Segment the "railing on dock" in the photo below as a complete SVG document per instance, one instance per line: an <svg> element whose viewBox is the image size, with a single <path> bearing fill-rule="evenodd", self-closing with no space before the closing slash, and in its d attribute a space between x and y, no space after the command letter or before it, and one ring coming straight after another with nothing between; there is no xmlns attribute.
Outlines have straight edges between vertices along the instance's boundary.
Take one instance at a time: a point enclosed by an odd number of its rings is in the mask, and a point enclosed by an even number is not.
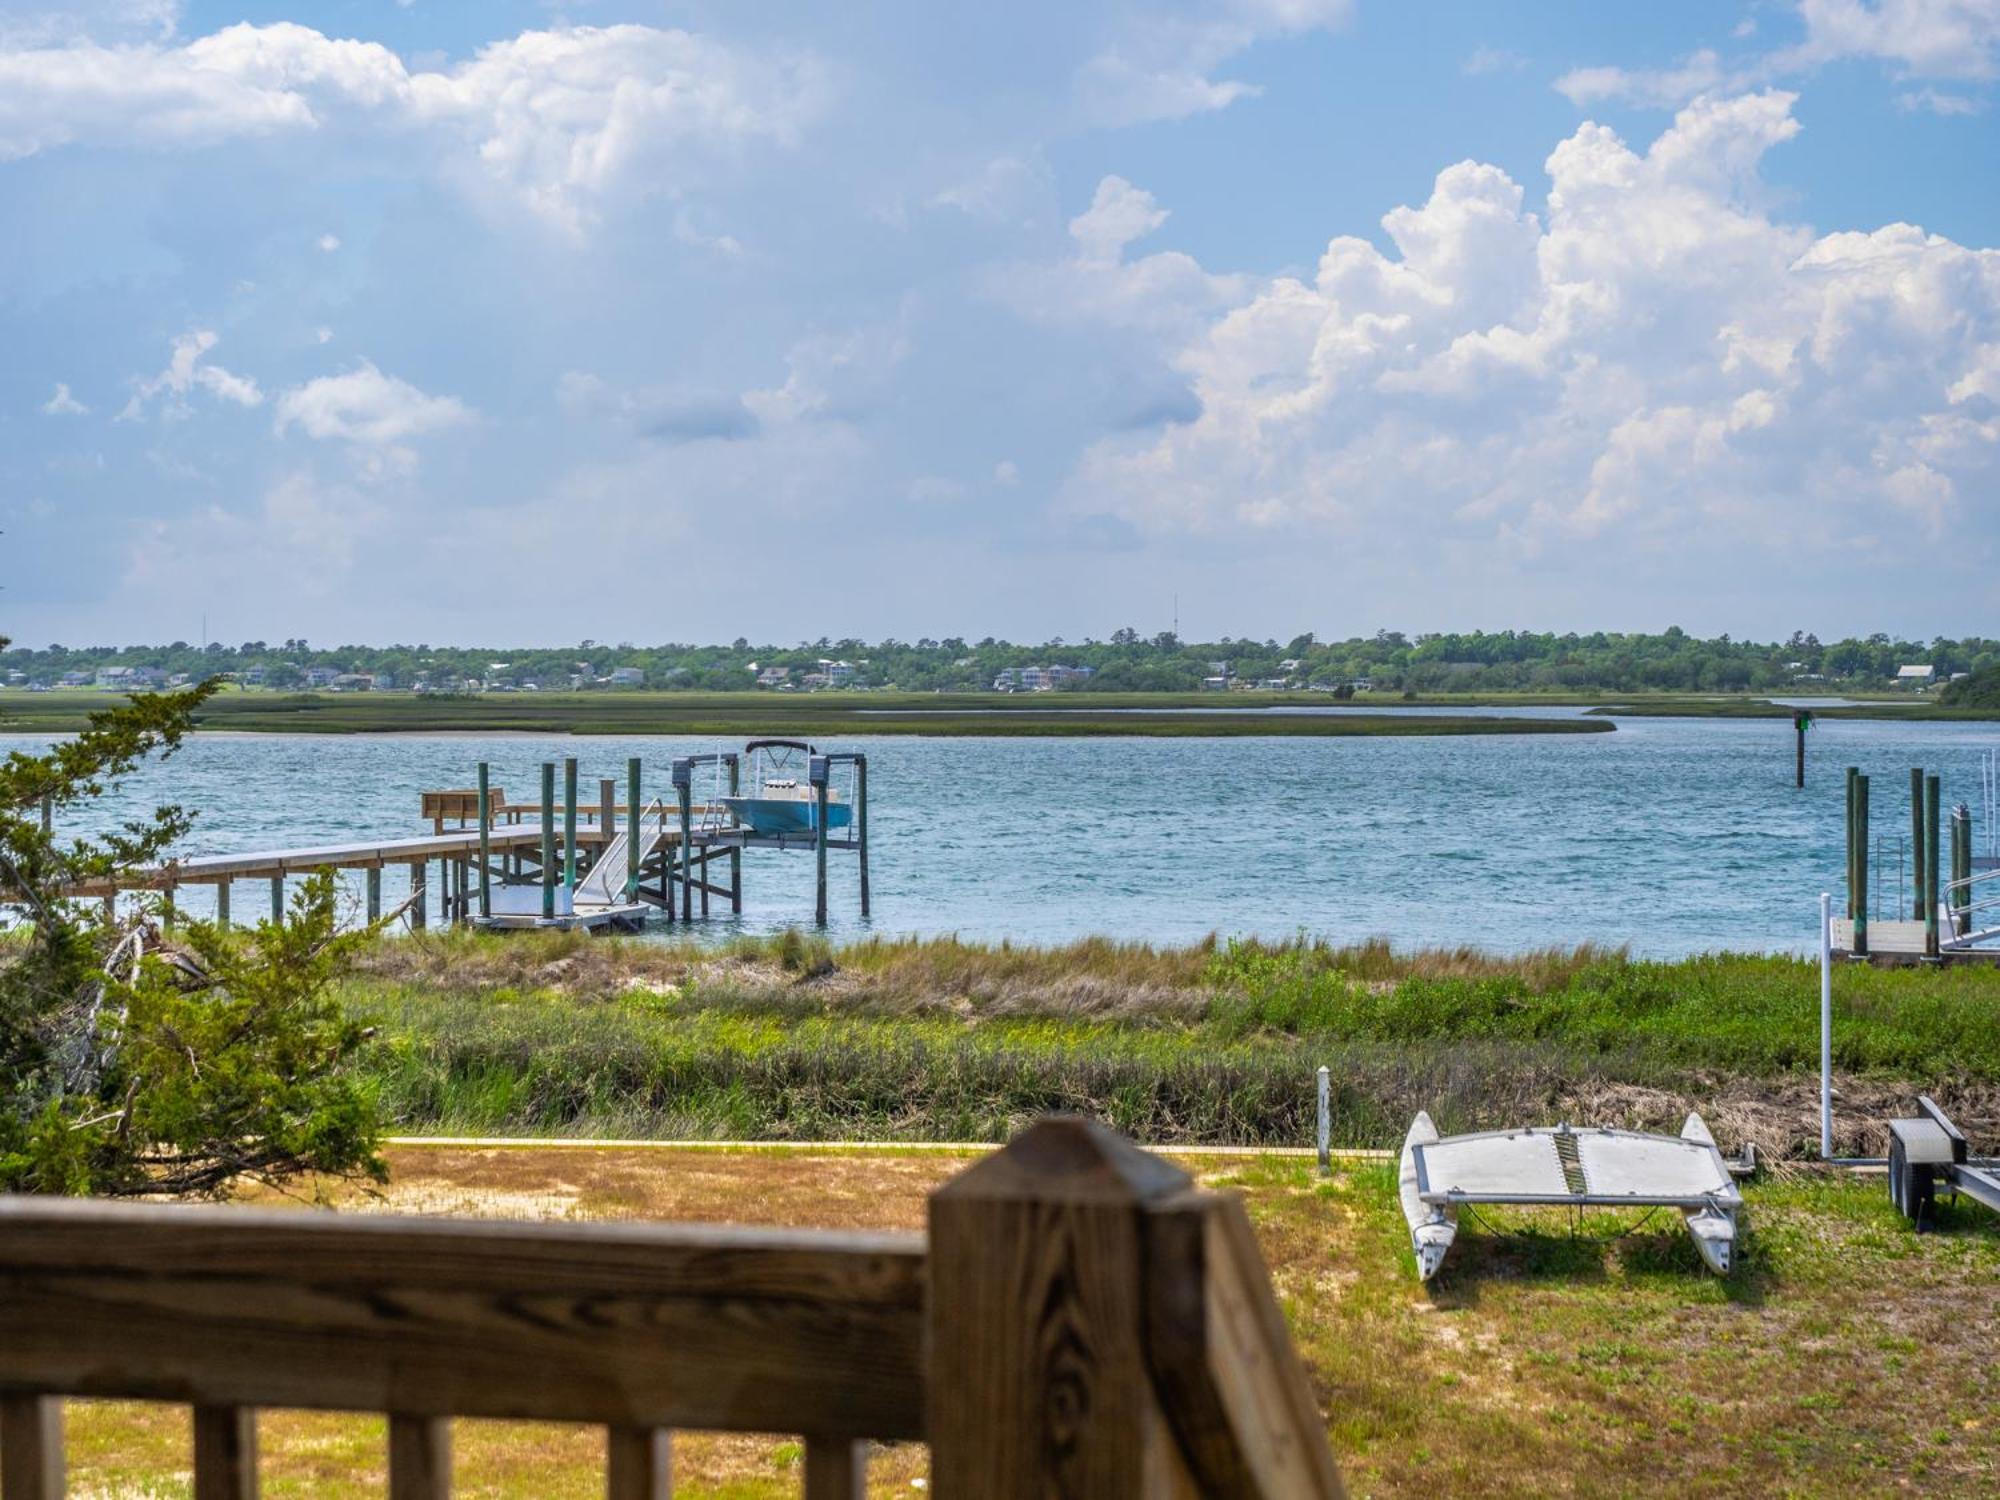
<svg viewBox="0 0 2000 1500"><path fill-rule="evenodd" d="M0 1479L7 1500L50 1500L63 1492L62 1397L116 1397L191 1404L196 1495L247 1498L257 1492L256 1408L270 1406L386 1412L389 1495L405 1500L449 1494L453 1417L596 1424L606 1430L606 1492L615 1499L670 1494L672 1428L802 1433L807 1497L862 1495L870 1440L929 1442L933 1494L987 1500L1026 1495L1328 1497L1341 1492L1323 1420L1291 1344L1240 1199L1194 1190L1185 1174L1093 1124L1047 1119L932 1194L925 1237L631 1224L531 1224L0 1198Z"/></svg>

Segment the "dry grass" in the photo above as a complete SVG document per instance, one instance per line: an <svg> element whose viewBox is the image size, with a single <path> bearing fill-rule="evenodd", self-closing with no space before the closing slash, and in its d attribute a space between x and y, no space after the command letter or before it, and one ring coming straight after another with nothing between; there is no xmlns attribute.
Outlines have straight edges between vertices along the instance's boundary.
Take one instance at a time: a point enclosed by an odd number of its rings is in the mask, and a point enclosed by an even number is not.
<svg viewBox="0 0 2000 1500"><path fill-rule="evenodd" d="M1750 1188L1745 1264L1727 1284L1702 1275L1677 1223L1604 1242L1615 1221L1586 1221L1582 1239L1551 1215L1508 1215L1505 1236L1467 1228L1444 1280L1426 1290L1414 1280L1388 1167L1368 1167L1320 1181L1307 1163L1265 1158L1202 1170L1208 1184L1243 1190L1355 1496L1736 1494L1865 1495L1904 1485L1928 1494L1993 1494L2000 1467L2000 1221L1964 1207L1948 1216L1948 1232L1916 1238L1892 1215L1879 1182L1793 1173ZM388 1193L357 1208L564 1218L637 1217L876 1228L920 1228L927 1192L962 1164L940 1154L732 1153L398 1148ZM73 1414L76 1495L187 1495L187 1419L178 1409L88 1402ZM577 1496L601 1494L599 1438L589 1431L464 1422L458 1432L460 1493L479 1496ZM380 1420L277 1412L263 1424L268 1493L348 1497L381 1492ZM679 1494L742 1497L797 1494L797 1446L784 1438L688 1434L678 1439ZM871 1469L871 1494L912 1496L925 1464L920 1446L879 1450Z"/></svg>

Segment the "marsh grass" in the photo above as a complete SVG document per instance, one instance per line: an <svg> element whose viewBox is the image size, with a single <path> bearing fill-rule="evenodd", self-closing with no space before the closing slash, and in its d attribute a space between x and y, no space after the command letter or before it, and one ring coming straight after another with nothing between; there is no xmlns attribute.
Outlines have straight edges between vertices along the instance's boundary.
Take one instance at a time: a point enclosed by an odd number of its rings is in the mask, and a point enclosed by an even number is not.
<svg viewBox="0 0 2000 1500"><path fill-rule="evenodd" d="M776 1139L998 1140L1043 1110L1084 1111L1154 1143L1307 1144L1313 1137L1313 1071L1329 1067L1336 1143L1392 1147L1418 1107L1450 1132L1553 1117L1668 1129L1698 1107L1732 1147L1753 1139L1766 1154L1808 1153L1816 1143L1816 970L1795 959L1727 955L1660 964L1595 947L1503 958L1468 950L1400 952L1385 945L1207 943L1168 949L1096 939L1050 948L944 940L871 940L839 948L798 932L711 947L551 934L502 939L457 932L380 945L347 990L347 1004L380 1027L367 1075L395 1129L406 1132ZM2000 1128L2000 975L1991 971L1843 970L1837 1035L1842 1149L1879 1151L1879 1121L1928 1089L1982 1137Z"/></svg>

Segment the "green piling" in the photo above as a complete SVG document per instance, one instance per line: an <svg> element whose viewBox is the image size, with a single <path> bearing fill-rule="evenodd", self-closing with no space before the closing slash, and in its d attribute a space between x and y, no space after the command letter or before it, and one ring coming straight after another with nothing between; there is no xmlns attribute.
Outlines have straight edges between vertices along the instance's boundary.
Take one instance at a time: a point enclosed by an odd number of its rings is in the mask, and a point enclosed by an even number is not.
<svg viewBox="0 0 2000 1500"><path fill-rule="evenodd" d="M1858 955L1865 955L1869 952L1868 939L1869 898L1867 853L1869 829L1869 800L1870 778L1857 772L1854 785L1855 812L1854 817L1855 903L1853 951Z"/></svg>
<svg viewBox="0 0 2000 1500"><path fill-rule="evenodd" d="M1912 914L1915 919L1922 921L1926 907L1925 862L1922 853L1924 846L1924 773L1919 766L1910 769L1910 793L1913 902Z"/></svg>
<svg viewBox="0 0 2000 1500"><path fill-rule="evenodd" d="M366 920L371 924L379 921L381 914L381 869L379 865L370 867L365 872Z"/></svg>
<svg viewBox="0 0 2000 1500"><path fill-rule="evenodd" d="M826 770L822 767L819 778L814 784L815 818L816 888L816 925L824 927L828 921L827 854L828 782Z"/></svg>
<svg viewBox="0 0 2000 1500"><path fill-rule="evenodd" d="M219 928L226 930L231 926L230 898L231 894L231 882L224 880L216 884L216 923Z"/></svg>
<svg viewBox="0 0 2000 1500"><path fill-rule="evenodd" d="M564 763L564 779L565 801L564 827L563 880L565 888L573 891L576 881L577 798L578 794L578 763L575 757L566 757Z"/></svg>
<svg viewBox="0 0 2000 1500"><path fill-rule="evenodd" d="M640 835L641 759L634 757L627 760L627 872L625 898L628 903L635 900L639 882L641 854L640 847Z"/></svg>
<svg viewBox="0 0 2000 1500"><path fill-rule="evenodd" d="M739 916L742 911L742 851L740 847L732 847L729 853L732 911ZM740 764L737 755L732 752L727 761L729 793L732 797L740 794Z"/></svg>
<svg viewBox="0 0 2000 1500"><path fill-rule="evenodd" d="M1963 937L1969 930L1969 915L1965 909L1969 898L1969 892L1965 883L1969 874L1970 852L1970 809L1964 803L1951 810L1950 826L1948 906L1951 915L1953 935Z"/></svg>
<svg viewBox="0 0 2000 1500"><path fill-rule="evenodd" d="M553 806L555 766L553 762L543 762L541 769L541 867L542 897L541 907L543 919L552 919L555 914L555 839Z"/></svg>
<svg viewBox="0 0 2000 1500"><path fill-rule="evenodd" d="M282 925L285 913L284 906L284 884L283 875L271 877L270 886L271 921L275 924Z"/></svg>
<svg viewBox="0 0 2000 1500"><path fill-rule="evenodd" d="M867 763L865 755L857 755L855 759L856 781L855 835L858 855L860 911L863 920L870 916L870 886L868 836L868 794Z"/></svg>
<svg viewBox="0 0 2000 1500"><path fill-rule="evenodd" d="M1926 900L1924 913L1925 951L1928 956L1937 957L1940 951L1937 892L1939 888L1940 862L1940 825L1941 777L1932 774L1925 781L1923 863Z"/></svg>
<svg viewBox="0 0 2000 1500"><path fill-rule="evenodd" d="M490 855L491 848L492 802L490 786L490 768L488 763L480 762L477 769L477 781L479 808L479 845L478 850L479 872L479 911L482 919L490 919L492 914Z"/></svg>
<svg viewBox="0 0 2000 1500"><path fill-rule="evenodd" d="M1846 770L1845 782L1846 800L1845 823L1845 859L1846 915L1851 922L1856 916L1858 882L1856 875L1856 788L1859 772L1857 767L1849 766Z"/></svg>

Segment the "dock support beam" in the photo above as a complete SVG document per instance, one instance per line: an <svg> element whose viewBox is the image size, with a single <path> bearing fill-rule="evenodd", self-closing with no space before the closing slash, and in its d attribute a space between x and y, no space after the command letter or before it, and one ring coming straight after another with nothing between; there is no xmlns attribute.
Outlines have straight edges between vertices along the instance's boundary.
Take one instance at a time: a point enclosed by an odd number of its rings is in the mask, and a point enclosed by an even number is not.
<svg viewBox="0 0 2000 1500"><path fill-rule="evenodd" d="M426 896L427 880L427 861L418 860L409 864L410 876L411 898L409 910L411 926L416 930L422 930L427 924Z"/></svg>
<svg viewBox="0 0 2000 1500"><path fill-rule="evenodd" d="M739 916L742 912L742 852L740 848L732 848L729 853L730 884L732 913ZM741 773L739 759L733 752L727 759L729 793L733 797L741 794Z"/></svg>
<svg viewBox="0 0 2000 1500"><path fill-rule="evenodd" d="M555 913L554 885L555 875L555 840L553 804L555 767L553 762L543 762L541 769L541 841L540 845L542 897L540 914L546 919L552 919Z"/></svg>
<svg viewBox="0 0 2000 1500"><path fill-rule="evenodd" d="M634 757L627 760L627 870L625 896L627 902L635 901L638 890L641 858L640 841L641 809L641 759Z"/></svg>
<svg viewBox="0 0 2000 1500"><path fill-rule="evenodd" d="M860 913L865 921L870 915L871 898L868 841L868 792L867 763L865 754L856 754L854 758L856 769L856 832L859 872Z"/></svg>
<svg viewBox="0 0 2000 1500"><path fill-rule="evenodd" d="M1950 878L1948 903L1953 936L1964 936L1970 932L1969 891L1968 884L1971 866L1971 816L1969 807L1962 802L1952 810L1950 824Z"/></svg>
<svg viewBox="0 0 2000 1500"><path fill-rule="evenodd" d="M595 871L597 862L603 858L609 847L616 821L616 779L609 777L600 778L600 802L598 816L598 839L591 863L591 869Z"/></svg>
<svg viewBox="0 0 2000 1500"><path fill-rule="evenodd" d="M284 904L284 880L282 874L271 878L270 887L271 921L275 924L282 925L285 913Z"/></svg>
<svg viewBox="0 0 2000 1500"><path fill-rule="evenodd" d="M1855 905L1853 951L1860 956L1868 954L1869 884L1868 852L1870 779L1867 775L1857 773L1854 785L1854 831Z"/></svg>
<svg viewBox="0 0 2000 1500"><path fill-rule="evenodd" d="M677 803L680 838L679 855L681 913L683 922L692 922L694 895L693 889L694 869L691 820L691 797L692 763L684 758L673 762L672 777ZM670 906L673 899L671 880L667 890Z"/></svg>
<svg viewBox="0 0 2000 1500"><path fill-rule="evenodd" d="M809 763L809 776L815 803L816 925L823 927L828 923L827 852L828 793L829 767L825 757L813 756Z"/></svg>
<svg viewBox="0 0 2000 1500"><path fill-rule="evenodd" d="M230 902L231 894L231 882L226 879L217 883L215 890L216 914L216 925L223 930L228 930L231 924Z"/></svg>
<svg viewBox="0 0 2000 1500"><path fill-rule="evenodd" d="M371 925L379 921L381 916L381 869L379 865L370 867L365 871L366 919Z"/></svg>
<svg viewBox="0 0 2000 1500"><path fill-rule="evenodd" d="M489 762L479 762L477 770L477 785L479 804L479 913L482 919L490 919L492 914L490 854L492 817L492 804Z"/></svg>
<svg viewBox="0 0 2000 1500"><path fill-rule="evenodd" d="M1911 840L1913 879L1913 918L1922 921L1927 904L1924 850L1924 810L1925 792L1924 773L1920 767L1912 767L1910 771Z"/></svg>
<svg viewBox="0 0 2000 1500"><path fill-rule="evenodd" d="M563 861L563 883L566 889L573 892L576 884L577 864L576 852L578 777L578 763L575 757L566 757L564 761L564 786L565 798Z"/></svg>
<svg viewBox="0 0 2000 1500"><path fill-rule="evenodd" d="M1846 806L1845 815L1845 859L1846 916L1850 921L1855 917L1857 891L1855 822L1857 767L1848 766L1845 777Z"/></svg>
<svg viewBox="0 0 2000 1500"><path fill-rule="evenodd" d="M1940 953L1939 908L1937 898L1940 870L1940 822L1941 778L1935 774L1925 779L1923 852L1922 856L1923 878L1926 901L1923 915L1926 955L1935 959Z"/></svg>

